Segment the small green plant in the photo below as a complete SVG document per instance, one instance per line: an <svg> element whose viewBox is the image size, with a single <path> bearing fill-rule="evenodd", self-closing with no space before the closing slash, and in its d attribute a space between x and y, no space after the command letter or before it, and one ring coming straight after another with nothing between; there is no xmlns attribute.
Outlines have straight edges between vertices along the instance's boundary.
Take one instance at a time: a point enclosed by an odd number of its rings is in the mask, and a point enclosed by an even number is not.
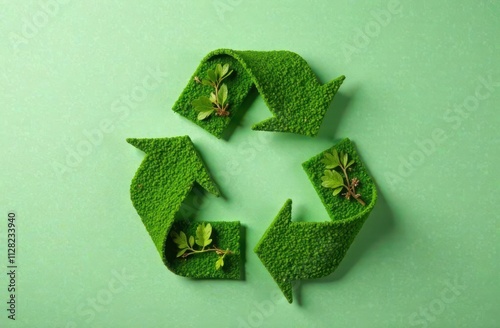
<svg viewBox="0 0 500 328"><path fill-rule="evenodd" d="M171 236L174 242L178 246L179 250L176 256L186 258L191 255L209 252L214 252L219 255L219 257L215 264L217 270L224 266L224 260L225 256L233 253L228 249L224 250L217 248L214 244L211 248L207 248L212 242L211 236L212 232L212 227L210 223L206 224L203 223L198 225L196 231L196 237L192 236L188 239L186 234L181 230L179 234L175 232L171 232Z"/></svg>
<svg viewBox="0 0 500 328"><path fill-rule="evenodd" d="M347 200L352 197L358 201L361 205L366 206L365 202L361 199L361 195L355 191L357 186L358 188L360 182L358 178L349 179L348 172L355 163L352 159L349 162L349 157L347 153L342 153L338 154L337 150L334 149L331 153L325 153L325 157L322 161L325 165L326 170L324 172L324 176L322 176L322 186L326 188L332 188L334 196L338 195L342 190L346 190L343 194ZM343 176L334 169L339 167L343 174Z"/></svg>
<svg viewBox="0 0 500 328"><path fill-rule="evenodd" d="M215 112L217 116L227 116L230 114L227 110L229 105L228 100L228 89L226 84L221 82L225 79L234 71L229 71L229 64L222 65L217 63L215 70L209 69L207 72L207 78L201 80L197 75L194 79L197 83L210 86L214 88L209 97L202 96L194 100L192 104L196 111L198 111L198 120L203 120L209 117Z"/></svg>

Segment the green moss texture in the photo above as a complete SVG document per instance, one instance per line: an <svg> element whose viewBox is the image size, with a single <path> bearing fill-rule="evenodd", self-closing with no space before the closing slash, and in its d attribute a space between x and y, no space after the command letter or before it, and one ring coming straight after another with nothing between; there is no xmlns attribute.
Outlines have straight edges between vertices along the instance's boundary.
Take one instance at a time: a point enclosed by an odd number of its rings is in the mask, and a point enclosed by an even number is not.
<svg viewBox="0 0 500 328"><path fill-rule="evenodd" d="M197 225L202 222L190 222L174 219L179 211L183 202L189 194L196 183L212 194L219 196L219 191L188 135L183 137L152 139L127 139L127 142L146 153L145 157L131 182L130 192L131 200L163 261L166 266L173 272L179 275L194 278L215 278L240 279L240 222L210 222L213 227L213 239L218 247L229 248L235 253L225 257L225 266L220 270L215 269L216 255L209 253L197 254L185 259L175 257L178 249L171 239L170 232L174 226L193 236Z"/></svg>
<svg viewBox="0 0 500 328"><path fill-rule="evenodd" d="M288 199L255 248L255 251L287 299L291 303L293 299L292 290L292 281L324 277L332 273L340 263L376 203L377 194L375 185L361 161L353 145L347 138L343 141L303 163L303 167L322 201L332 221L322 222L292 222L292 201ZM354 200L347 200L339 195L333 196L332 189L328 189L321 186L325 165L321 162L326 151L331 151L334 147L339 152L347 152L356 163L349 174L351 178L357 177L360 181L360 185L357 189L367 205L363 206Z"/></svg>
<svg viewBox="0 0 500 328"><path fill-rule="evenodd" d="M253 130L288 132L311 136L317 135L324 116L337 91L345 77L341 76L331 82L321 85L316 76L305 60L297 54L289 51L238 51L227 49L219 49L209 53L202 61L175 104L173 110L189 119L220 139L224 130L238 111L242 110L242 104L254 84L274 116L253 126ZM209 86L203 86L194 81L194 77L205 78L209 69L214 69L217 63L224 64L228 63L235 72L224 81L228 86L229 94L228 98L230 115L226 117L213 116L203 121L197 120L197 113L191 104L193 100L201 96L208 96L213 89Z"/></svg>

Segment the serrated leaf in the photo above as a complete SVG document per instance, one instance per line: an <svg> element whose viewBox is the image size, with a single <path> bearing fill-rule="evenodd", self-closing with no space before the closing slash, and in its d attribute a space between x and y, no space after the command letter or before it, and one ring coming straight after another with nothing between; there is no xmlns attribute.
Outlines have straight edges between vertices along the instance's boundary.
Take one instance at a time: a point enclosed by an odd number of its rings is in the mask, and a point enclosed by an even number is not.
<svg viewBox="0 0 500 328"><path fill-rule="evenodd" d="M204 232L203 234L204 227L204 223L198 225L196 231L196 238L195 240L196 244L202 247L204 246Z"/></svg>
<svg viewBox="0 0 500 328"><path fill-rule="evenodd" d="M323 183L322 181L322 186L328 188L337 188L343 186L343 179L341 175L337 172L333 170L325 170L324 172L324 176L322 177Z"/></svg>
<svg viewBox="0 0 500 328"><path fill-rule="evenodd" d="M211 103L214 103L214 105L217 101L215 94L212 92L210 95L209 101L210 99Z"/></svg>
<svg viewBox="0 0 500 328"><path fill-rule="evenodd" d="M196 110L201 112L204 111L211 110L214 108L212 103L209 98L202 96L192 101L192 103L191 103Z"/></svg>
<svg viewBox="0 0 500 328"><path fill-rule="evenodd" d="M197 116L197 119L200 120L200 121L205 119L211 115L214 111L212 108L211 110L203 111L199 112Z"/></svg>
<svg viewBox="0 0 500 328"><path fill-rule="evenodd" d="M176 256L177 257L179 257L183 255L188 249L186 247L185 249L181 249L180 252L179 250Z"/></svg>
<svg viewBox="0 0 500 328"><path fill-rule="evenodd" d="M228 93L227 85L226 84L222 84L218 93L218 102L220 105L224 105L227 99Z"/></svg>
<svg viewBox="0 0 500 328"><path fill-rule="evenodd" d="M204 231L205 245L203 246L208 246L212 241L212 239L210 239L212 232L212 227L210 223L209 223L205 226Z"/></svg>
<svg viewBox="0 0 500 328"><path fill-rule="evenodd" d="M224 262L222 257L220 257L216 262L215 267L216 265L216 270L218 270L222 267L224 266Z"/></svg>
<svg viewBox="0 0 500 328"><path fill-rule="evenodd" d="M187 237L186 235L182 230L179 234L180 237L182 241L182 245L184 246L184 244L187 248Z"/></svg>
<svg viewBox="0 0 500 328"><path fill-rule="evenodd" d="M337 195L342 191L343 187L339 187L339 188L334 189L333 194L335 196Z"/></svg>
<svg viewBox="0 0 500 328"><path fill-rule="evenodd" d="M195 242L194 243L194 238L195 237L191 236L189 238L189 246L192 248L193 247Z"/></svg>
<svg viewBox="0 0 500 328"><path fill-rule="evenodd" d="M175 232L170 233L173 240L175 244L176 243L180 249L186 248L188 247L187 242L187 238L184 232L181 231L179 235Z"/></svg>
<svg viewBox="0 0 500 328"><path fill-rule="evenodd" d="M217 78L216 73L214 70L210 69L207 72L207 76L209 81L215 84L217 82Z"/></svg>
<svg viewBox="0 0 500 328"><path fill-rule="evenodd" d="M204 228L204 237L207 239L209 239L212 233L212 227L210 223L208 223Z"/></svg>
<svg viewBox="0 0 500 328"><path fill-rule="evenodd" d="M212 241L210 238L212 232L212 228L209 222L206 226L203 222L202 224L198 225L196 232L196 241L195 239L196 244L202 247L208 246Z"/></svg>
<svg viewBox="0 0 500 328"><path fill-rule="evenodd" d="M331 169L332 169L340 165L339 158L337 151L335 149L331 152L333 153L325 153L325 155L322 161L325 165L326 168Z"/></svg>
<svg viewBox="0 0 500 328"><path fill-rule="evenodd" d="M330 180L328 181L324 181L322 182L322 186L328 188L337 188L343 185L336 182Z"/></svg>

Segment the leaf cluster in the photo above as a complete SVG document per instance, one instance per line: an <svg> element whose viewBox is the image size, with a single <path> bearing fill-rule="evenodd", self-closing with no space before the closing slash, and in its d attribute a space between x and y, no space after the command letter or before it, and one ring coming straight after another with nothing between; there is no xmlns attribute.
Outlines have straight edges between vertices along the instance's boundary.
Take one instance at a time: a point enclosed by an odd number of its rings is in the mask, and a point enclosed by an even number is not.
<svg viewBox="0 0 500 328"><path fill-rule="evenodd" d="M204 85L210 86L214 88L209 97L202 96L194 100L192 104L196 111L198 111L198 120L203 120L210 116L215 112L218 116L226 116L230 114L227 111L228 105L228 89L226 84L221 82L234 72L229 70L229 64L222 65L218 63L214 69L209 69L207 72L207 77L201 80L197 77L195 77L195 81Z"/></svg>
<svg viewBox="0 0 500 328"><path fill-rule="evenodd" d="M325 165L324 175L322 177L322 186L326 188L332 188L334 196L338 195L342 190L346 190L344 194L345 198L349 200L352 197L363 206L367 205L361 198L361 194L357 193L356 190L360 182L357 178L350 179L348 173L352 168L350 167L356 163L353 159L349 160L349 154L341 152L340 155L335 148L331 153L326 152L322 161ZM340 168L341 172L340 173L334 169Z"/></svg>
<svg viewBox="0 0 500 328"><path fill-rule="evenodd" d="M344 183L344 177L338 172L333 169L341 167L343 171L346 170L355 163L352 159L349 162L349 157L347 153L343 153L339 154L335 148L331 153L325 153L325 157L322 161L325 165L326 170L324 172L324 176L322 176L322 186L324 187L333 189L333 195L335 196L339 194L344 188L348 188L347 183Z"/></svg>
<svg viewBox="0 0 500 328"><path fill-rule="evenodd" d="M228 254L232 253L229 249L225 250L219 249L215 245L211 248L205 248L212 243L211 234L212 236L212 227L210 223L205 224L201 223L197 227L195 236L191 236L188 238L186 234L182 231L178 233L172 231L171 236L174 243L178 246L179 250L176 256L185 258L192 254L210 252L216 252L219 256L219 257L215 265L217 270L224 266L224 257Z"/></svg>

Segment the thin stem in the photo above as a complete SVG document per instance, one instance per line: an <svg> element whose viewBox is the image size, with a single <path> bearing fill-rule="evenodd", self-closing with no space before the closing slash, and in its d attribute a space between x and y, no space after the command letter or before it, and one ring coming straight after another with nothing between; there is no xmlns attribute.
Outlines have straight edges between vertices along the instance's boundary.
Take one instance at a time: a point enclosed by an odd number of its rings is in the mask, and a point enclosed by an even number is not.
<svg viewBox="0 0 500 328"><path fill-rule="evenodd" d="M188 256L193 254L211 252L215 252L219 255L224 255L231 254L233 253L229 250L225 250L225 251L214 246L213 248L198 250L196 250L192 248L188 248L188 250L192 252L188 253L187 252L182 255L183 258L188 257Z"/></svg>
<svg viewBox="0 0 500 328"><path fill-rule="evenodd" d="M353 186L351 185L350 180L348 176L346 168L341 164L340 166L346 178L347 183L347 187L345 184L344 186L347 190L350 195L359 202L362 206L366 206L366 203L361 199L359 195L357 195Z"/></svg>
<svg viewBox="0 0 500 328"><path fill-rule="evenodd" d="M348 189L351 189L350 181L349 177L347 173L347 171L342 164L340 166L346 178L347 183L348 185Z"/></svg>
<svg viewBox="0 0 500 328"><path fill-rule="evenodd" d="M218 99L219 99L218 95L219 91L219 87L222 80L217 81L219 82L213 84L213 86L215 90L215 104L217 108L216 111L217 111L217 115L222 116L226 115L226 111L227 105L223 107L219 104Z"/></svg>

